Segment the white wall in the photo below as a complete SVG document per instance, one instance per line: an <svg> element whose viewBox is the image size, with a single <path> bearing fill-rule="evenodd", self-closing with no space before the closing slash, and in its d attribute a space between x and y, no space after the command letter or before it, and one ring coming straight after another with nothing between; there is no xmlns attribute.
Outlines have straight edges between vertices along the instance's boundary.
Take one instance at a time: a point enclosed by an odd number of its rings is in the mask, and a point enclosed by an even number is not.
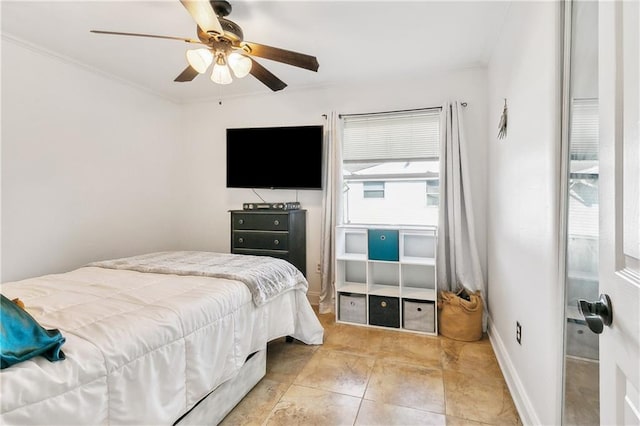
<svg viewBox="0 0 640 426"><path fill-rule="evenodd" d="M489 126L488 270L489 278L488 305L490 313L490 334L517 406L525 424L558 424L562 397L559 387L562 374L559 355L562 351L561 305L558 274L560 116L561 24L559 2L514 2L511 7L501 37L488 66L489 96L489 121L497 126L505 97L508 103L508 137L502 140L496 139L497 127ZM515 341L516 320L522 324L522 345Z"/></svg>
<svg viewBox="0 0 640 426"><path fill-rule="evenodd" d="M230 225L228 210L241 208L243 202L261 201L250 189L225 189L225 128L230 127L311 124L324 124L322 115L332 110L342 113L360 113L436 106L447 100L463 100L468 102L465 118L470 148L470 158L474 159L471 172L474 184L474 206L476 210L477 236L483 268L485 264L486 230L486 141L487 137L486 92L486 69L467 69L440 75L426 75L418 81L402 79L384 84L325 88L297 91L288 89L274 94L265 87L263 95L224 100L221 107L217 102L201 103L185 106L185 136L188 186L183 214L182 244L184 248L229 251ZM307 269L312 301L319 294L320 276L314 272L320 257L320 240L322 191L298 191L297 197L307 211ZM257 190L266 201L291 201L296 199L296 191L274 190ZM273 167L286 166L284 162Z"/></svg>
<svg viewBox="0 0 640 426"><path fill-rule="evenodd" d="M41 51L3 37L2 42L2 282L48 273L66 271L93 260L173 248L177 239L176 193L181 190L177 158L180 154L179 137L179 106Z"/></svg>

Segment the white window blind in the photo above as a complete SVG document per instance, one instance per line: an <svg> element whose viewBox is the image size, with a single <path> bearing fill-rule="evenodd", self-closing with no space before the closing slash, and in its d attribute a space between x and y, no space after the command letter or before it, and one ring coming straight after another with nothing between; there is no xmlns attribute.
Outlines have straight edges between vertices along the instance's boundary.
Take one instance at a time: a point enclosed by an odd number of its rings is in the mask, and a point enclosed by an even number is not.
<svg viewBox="0 0 640 426"><path fill-rule="evenodd" d="M598 99L573 99L572 106L572 115L570 133L570 151L571 159L584 160L594 160L598 159L599 140L599 120Z"/></svg>
<svg viewBox="0 0 640 426"><path fill-rule="evenodd" d="M439 158L440 109L426 109L422 110L356 115L343 117L343 162L367 162L396 161Z"/></svg>

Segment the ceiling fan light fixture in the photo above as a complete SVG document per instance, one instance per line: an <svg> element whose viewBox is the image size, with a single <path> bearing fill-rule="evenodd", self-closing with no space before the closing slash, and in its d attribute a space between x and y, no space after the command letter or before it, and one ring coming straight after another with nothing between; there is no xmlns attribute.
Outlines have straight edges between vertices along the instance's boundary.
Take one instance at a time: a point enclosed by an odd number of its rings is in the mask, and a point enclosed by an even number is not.
<svg viewBox="0 0 640 426"><path fill-rule="evenodd" d="M251 59L241 54L236 52L232 52L227 58L229 66L232 70L234 74L237 78L242 78L248 75L251 69L252 63Z"/></svg>
<svg viewBox="0 0 640 426"><path fill-rule="evenodd" d="M231 73L227 64L224 53L219 53L216 55L216 59L211 76L211 80L216 83L221 84L230 84L232 81Z"/></svg>
<svg viewBox="0 0 640 426"><path fill-rule="evenodd" d="M206 72L206 71L213 61L213 56L210 50L206 48L199 48L201 49L188 50L186 53L187 60L190 66L195 69L198 73L202 73Z"/></svg>
<svg viewBox="0 0 640 426"><path fill-rule="evenodd" d="M188 65L173 81L178 82L190 82L214 65L210 77L213 82L220 84L230 84L234 78L242 78L250 74L274 92L284 89L288 85L253 58L255 57L317 72L319 65L317 59L313 56L276 47L245 41L242 28L234 22L226 18L231 13L231 4L225 0L179 0L196 24L197 39L162 35L94 30L89 31L93 33L175 40L197 45L194 49L185 52Z"/></svg>

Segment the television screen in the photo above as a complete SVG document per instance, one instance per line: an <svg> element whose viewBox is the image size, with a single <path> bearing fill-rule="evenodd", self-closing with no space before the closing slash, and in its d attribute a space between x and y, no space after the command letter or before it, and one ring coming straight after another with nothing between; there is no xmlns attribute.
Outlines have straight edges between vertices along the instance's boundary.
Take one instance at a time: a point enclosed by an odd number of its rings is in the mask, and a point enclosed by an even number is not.
<svg viewBox="0 0 640 426"><path fill-rule="evenodd" d="M311 189L322 189L323 139L323 126L319 125L304 126L239 128L227 129L227 188Z"/></svg>

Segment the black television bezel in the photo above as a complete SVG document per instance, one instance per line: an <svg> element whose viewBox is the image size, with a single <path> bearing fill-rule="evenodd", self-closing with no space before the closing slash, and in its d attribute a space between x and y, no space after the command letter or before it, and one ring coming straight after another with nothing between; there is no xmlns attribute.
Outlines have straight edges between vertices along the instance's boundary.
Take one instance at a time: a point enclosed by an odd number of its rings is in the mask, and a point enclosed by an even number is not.
<svg viewBox="0 0 640 426"><path fill-rule="evenodd" d="M324 150L324 125L316 124L309 124L307 125L292 125L270 126L237 127L227 128L225 133L226 137L226 188L231 189L261 189L284 190L324 190L324 169L325 165ZM255 185L229 185L229 136L229 131L237 131L244 130L248 131L266 129L264 130L287 129L292 129L294 128L315 128L319 130L319 138L316 140L319 141L320 147L319 159L320 163L319 178L319 185L310 187L308 186L269 186L265 184ZM282 160L285 161L290 160L287 158Z"/></svg>

